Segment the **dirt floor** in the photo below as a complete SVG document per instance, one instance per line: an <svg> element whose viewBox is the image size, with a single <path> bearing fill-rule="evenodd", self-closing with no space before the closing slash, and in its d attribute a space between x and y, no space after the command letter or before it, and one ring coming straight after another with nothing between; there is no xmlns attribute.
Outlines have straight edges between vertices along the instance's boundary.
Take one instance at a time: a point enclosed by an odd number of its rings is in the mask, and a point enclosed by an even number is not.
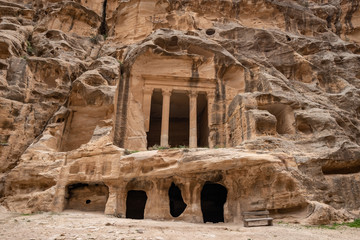
<svg viewBox="0 0 360 240"><path fill-rule="evenodd" d="M276 223L271 227L259 227L245 228L241 225L220 223L216 224L198 224L182 222L157 221L149 220L134 220L118 218L97 213L90 213L71 211L66 211L59 214L55 213L44 213L28 215L22 215L0 211L0 239L46 239L50 240L61 239L96 239L141 240L173 240L178 239L201 240L222 239L251 240L278 239L305 240L309 239L314 240L338 239L345 240L360 239L360 229L356 229L347 227L341 227L335 230L281 223Z"/></svg>

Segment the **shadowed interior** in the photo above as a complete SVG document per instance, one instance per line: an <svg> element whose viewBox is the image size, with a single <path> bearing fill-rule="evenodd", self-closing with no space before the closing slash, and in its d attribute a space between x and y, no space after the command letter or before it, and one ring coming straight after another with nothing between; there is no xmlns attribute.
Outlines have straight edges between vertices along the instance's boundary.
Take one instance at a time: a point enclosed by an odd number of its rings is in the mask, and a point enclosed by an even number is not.
<svg viewBox="0 0 360 240"><path fill-rule="evenodd" d="M108 187L103 184L90 184L78 183L67 186L67 193L65 197L67 201L66 209L74 209L84 211L104 211L108 197L109 193Z"/></svg>
<svg viewBox="0 0 360 240"><path fill-rule="evenodd" d="M147 199L146 191L130 190L127 195L126 208L126 218L137 219L144 219L144 212Z"/></svg>
<svg viewBox="0 0 360 240"><path fill-rule="evenodd" d="M223 186L219 184L208 182L206 182L202 190L201 195L201 208L203 216L204 223L209 222L217 223L220 222L224 222L224 205L227 199L227 189Z"/></svg>
<svg viewBox="0 0 360 240"><path fill-rule="evenodd" d="M162 112L162 99L163 99L162 95L160 91L154 91L151 100L151 104L150 123L149 130L147 133L147 144L148 142L147 148L152 147L155 145L160 145L161 128Z"/></svg>
<svg viewBox="0 0 360 240"><path fill-rule="evenodd" d="M183 200L182 196L181 191L174 183L172 183L168 193L169 194L170 212L173 217L177 217L181 215L184 211L186 209L187 205Z"/></svg>
<svg viewBox="0 0 360 240"><path fill-rule="evenodd" d="M169 145L172 147L185 146L189 146L189 97L184 93L172 93L170 100L170 109L169 132Z"/></svg>
<svg viewBox="0 0 360 240"><path fill-rule="evenodd" d="M189 146L189 97L187 93L179 92L172 92L170 99L169 128L169 147ZM162 106L163 98L161 92L156 89L153 93L151 103L150 124L149 131L147 134L148 147L152 147L155 145L160 145L162 113ZM208 147L208 136L209 132L208 127L208 119L207 100L205 94L199 94L197 98L197 145L200 147Z"/></svg>
<svg viewBox="0 0 360 240"><path fill-rule="evenodd" d="M208 116L207 99L205 94L199 94L197 100L197 133L198 141L197 146L200 147L207 147L209 146L208 141L209 132L208 121Z"/></svg>
<svg viewBox="0 0 360 240"><path fill-rule="evenodd" d="M272 105L259 106L259 109L266 110L270 113L276 117L277 122L276 127L276 131L280 134L294 134L295 130L294 126L295 124L295 120L293 111L291 107L284 104L270 104Z"/></svg>

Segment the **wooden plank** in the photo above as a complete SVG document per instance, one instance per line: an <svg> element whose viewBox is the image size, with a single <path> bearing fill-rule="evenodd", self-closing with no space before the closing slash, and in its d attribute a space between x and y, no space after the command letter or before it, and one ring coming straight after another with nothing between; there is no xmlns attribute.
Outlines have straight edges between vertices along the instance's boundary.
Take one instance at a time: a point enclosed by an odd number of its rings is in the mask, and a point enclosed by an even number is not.
<svg viewBox="0 0 360 240"><path fill-rule="evenodd" d="M255 212L243 212L242 214L243 216L252 215L256 216L263 215L269 215L269 211L257 211Z"/></svg>
<svg viewBox="0 0 360 240"><path fill-rule="evenodd" d="M252 227L252 226L248 224L251 222L257 222L266 221L267 223L266 225L272 226L273 224L273 218L269 217L269 211L265 210L263 211L244 212L241 214L243 215L244 225L246 227ZM259 225L252 225L255 226L261 226ZM263 225L265 225L264 223Z"/></svg>
<svg viewBox="0 0 360 240"><path fill-rule="evenodd" d="M266 221L273 220L273 218L254 218L250 219L245 219L243 220L247 222L262 221Z"/></svg>

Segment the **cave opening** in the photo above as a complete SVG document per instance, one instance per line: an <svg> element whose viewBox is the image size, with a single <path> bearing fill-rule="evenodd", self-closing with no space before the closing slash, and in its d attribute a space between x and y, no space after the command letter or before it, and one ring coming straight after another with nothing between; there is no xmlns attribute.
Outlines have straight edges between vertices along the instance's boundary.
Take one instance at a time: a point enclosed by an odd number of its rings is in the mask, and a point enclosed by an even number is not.
<svg viewBox="0 0 360 240"><path fill-rule="evenodd" d="M210 28L206 30L206 34L210 36L215 34L215 29Z"/></svg>
<svg viewBox="0 0 360 240"><path fill-rule="evenodd" d="M145 191L139 190L131 190L127 192L126 209L126 218L137 219L144 219L144 215L145 207L147 200L147 195Z"/></svg>
<svg viewBox="0 0 360 240"><path fill-rule="evenodd" d="M169 197L170 209L170 213L173 217L177 217L181 215L184 211L186 209L187 205L183 200L180 188L178 187L173 183L172 183L168 193Z"/></svg>
<svg viewBox="0 0 360 240"><path fill-rule="evenodd" d="M227 189L223 186L219 184L208 182L206 182L201 192L201 211L202 209L203 219L204 223L209 222L217 223L220 222L224 222L224 205L227 199Z"/></svg>
<svg viewBox="0 0 360 240"><path fill-rule="evenodd" d="M66 187L66 193L65 197L66 201L66 209L74 209L82 211L105 211L106 203L109 195L109 191L108 187L104 184L101 183L97 184L75 183L77 184L71 184Z"/></svg>

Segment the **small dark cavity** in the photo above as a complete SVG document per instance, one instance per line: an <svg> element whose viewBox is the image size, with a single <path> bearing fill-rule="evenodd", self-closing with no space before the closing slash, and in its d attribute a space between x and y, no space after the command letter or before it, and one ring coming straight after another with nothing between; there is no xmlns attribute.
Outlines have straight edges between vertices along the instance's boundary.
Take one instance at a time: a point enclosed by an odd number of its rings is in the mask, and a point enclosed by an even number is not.
<svg viewBox="0 0 360 240"><path fill-rule="evenodd" d="M210 36L210 35L214 35L215 33L215 29L209 28L211 29L207 29L206 32L206 34Z"/></svg>
<svg viewBox="0 0 360 240"><path fill-rule="evenodd" d="M170 41L168 45L172 47L175 46L179 45L178 44L178 37L176 36L174 36L170 38Z"/></svg>

